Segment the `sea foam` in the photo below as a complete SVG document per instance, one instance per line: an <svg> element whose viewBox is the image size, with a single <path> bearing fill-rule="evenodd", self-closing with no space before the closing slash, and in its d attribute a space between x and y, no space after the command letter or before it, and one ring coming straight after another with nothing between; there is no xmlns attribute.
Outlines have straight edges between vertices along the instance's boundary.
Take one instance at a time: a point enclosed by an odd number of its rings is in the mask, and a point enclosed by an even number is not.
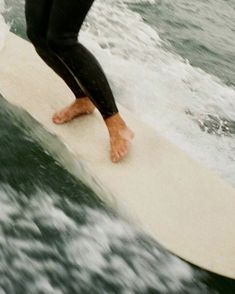
<svg viewBox="0 0 235 294"><path fill-rule="evenodd" d="M189 62L180 56L165 49L164 42L159 36L157 31L144 22L140 15L130 10L123 1L105 0L95 2L79 39L84 43L95 53L105 70L111 83L117 100L132 111L139 117L150 125L193 157L221 175L226 180L235 185L234 171L235 167L235 144L234 135L226 125L235 122L235 90L222 83L217 77L210 75L199 68L192 67Z"/></svg>

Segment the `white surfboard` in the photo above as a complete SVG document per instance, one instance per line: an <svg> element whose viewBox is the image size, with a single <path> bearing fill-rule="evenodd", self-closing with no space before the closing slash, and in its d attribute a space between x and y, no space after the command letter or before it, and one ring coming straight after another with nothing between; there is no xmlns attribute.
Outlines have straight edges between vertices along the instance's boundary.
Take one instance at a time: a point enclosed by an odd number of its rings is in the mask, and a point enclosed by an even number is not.
<svg viewBox="0 0 235 294"><path fill-rule="evenodd" d="M155 131L140 121L124 108L119 106L124 118L134 131L136 135L130 155L122 162L114 165L109 158L109 148L108 133L98 111L93 115L79 118L70 123L58 126L52 123L51 118L54 112L65 106L73 100L73 95L61 79L40 60L31 44L9 32L5 46L0 53L0 93L10 102L23 108L34 118L52 133L57 135L60 139L70 150L78 160L83 162L92 175L114 196L114 202L117 209L127 212L131 218L137 222L154 238L173 253L201 267L228 277L235 278L235 190L214 174L191 159L181 150L163 138L157 135Z"/></svg>

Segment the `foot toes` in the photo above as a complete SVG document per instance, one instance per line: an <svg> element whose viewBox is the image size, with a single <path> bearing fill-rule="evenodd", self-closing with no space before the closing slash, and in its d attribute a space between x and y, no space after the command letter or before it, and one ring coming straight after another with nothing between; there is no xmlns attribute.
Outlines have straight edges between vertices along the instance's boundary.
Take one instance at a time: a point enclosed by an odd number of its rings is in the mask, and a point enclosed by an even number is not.
<svg viewBox="0 0 235 294"><path fill-rule="evenodd" d="M114 162L114 163L118 162L119 158L117 154L113 154L111 157L112 162Z"/></svg>
<svg viewBox="0 0 235 294"><path fill-rule="evenodd" d="M124 157L126 155L127 151L127 149L122 148L119 152L120 157Z"/></svg>
<svg viewBox="0 0 235 294"><path fill-rule="evenodd" d="M87 99L83 98L85 99L78 99L71 105L63 109L62 111L55 113L53 117L52 118L53 122L57 124L62 124L70 121L80 115L85 114L90 114L94 112L95 108L95 107L90 101L87 97Z"/></svg>
<svg viewBox="0 0 235 294"><path fill-rule="evenodd" d="M58 113L54 115L52 119L54 123L59 124L64 122L64 120L62 120L62 119Z"/></svg>
<svg viewBox="0 0 235 294"><path fill-rule="evenodd" d="M52 119L54 123L59 123L60 121L58 115L59 114L55 114Z"/></svg>
<svg viewBox="0 0 235 294"><path fill-rule="evenodd" d="M111 159L113 162L117 162L121 160L122 158L126 156L128 152L128 148L127 147L123 147L118 150L115 150L117 151L111 153Z"/></svg>

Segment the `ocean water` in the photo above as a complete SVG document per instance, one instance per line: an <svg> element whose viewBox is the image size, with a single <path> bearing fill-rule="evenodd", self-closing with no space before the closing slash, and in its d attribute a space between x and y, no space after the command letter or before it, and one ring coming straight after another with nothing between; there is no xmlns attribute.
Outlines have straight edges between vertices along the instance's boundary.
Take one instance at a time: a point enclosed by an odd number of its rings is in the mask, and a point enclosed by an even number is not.
<svg viewBox="0 0 235 294"><path fill-rule="evenodd" d="M0 204L1 208L0 223L0 293L117 293L124 294L147 293L216 293L231 294L235 293L235 282L197 268L171 254L137 228L101 202L95 192L96 183L91 179L85 184L83 179L87 177L81 166L71 167L72 157L56 138L50 135L23 111L9 105L1 95L0 100ZM234 17L234 1L220 1L219 7L210 1L203 2L183 1L145 1L97 0L89 14L80 36L81 41L89 47L96 55L105 69L117 100L139 116L143 120L183 149L197 160L201 161L234 186L235 148L234 131L235 113L235 97L233 67ZM9 0L4 3L0 0L0 51L9 28L25 39L24 0ZM210 11L210 17L205 15L205 11ZM57 155L62 153L63 157Z"/></svg>

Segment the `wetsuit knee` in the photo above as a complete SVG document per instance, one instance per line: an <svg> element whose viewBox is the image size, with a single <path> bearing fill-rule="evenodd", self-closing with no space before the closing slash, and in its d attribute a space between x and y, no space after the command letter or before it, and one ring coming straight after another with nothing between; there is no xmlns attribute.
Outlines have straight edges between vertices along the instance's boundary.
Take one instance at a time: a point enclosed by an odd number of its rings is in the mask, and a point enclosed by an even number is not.
<svg viewBox="0 0 235 294"><path fill-rule="evenodd" d="M34 46L40 48L45 46L46 40L45 36L42 35L42 33L38 32L32 28L28 27L26 33L28 38Z"/></svg>
<svg viewBox="0 0 235 294"><path fill-rule="evenodd" d="M72 34L71 32L68 36L68 34L57 34L49 30L47 34L47 42L49 47L55 51L65 50L77 45L78 43L77 38L77 34Z"/></svg>

